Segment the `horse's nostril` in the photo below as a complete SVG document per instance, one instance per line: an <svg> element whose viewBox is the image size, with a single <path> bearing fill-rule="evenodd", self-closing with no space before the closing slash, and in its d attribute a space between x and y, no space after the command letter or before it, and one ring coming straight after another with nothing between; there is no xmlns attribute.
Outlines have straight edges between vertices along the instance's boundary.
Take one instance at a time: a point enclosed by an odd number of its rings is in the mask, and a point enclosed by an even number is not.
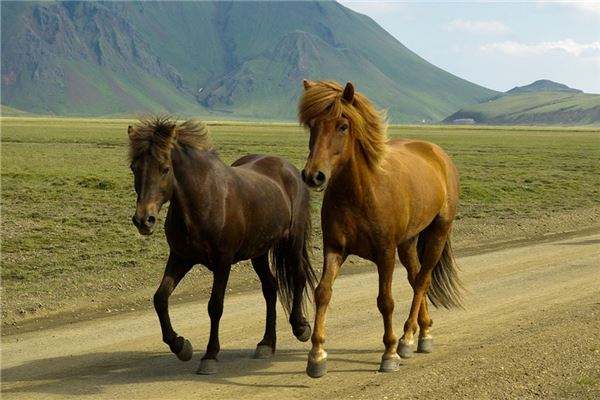
<svg viewBox="0 0 600 400"><path fill-rule="evenodd" d="M147 218L147 225L149 226L153 226L155 224L156 220L156 218L152 215Z"/></svg>
<svg viewBox="0 0 600 400"><path fill-rule="evenodd" d="M306 171L303 169L301 172L301 177L304 182L306 182L307 178L306 180Z"/></svg>
<svg viewBox="0 0 600 400"><path fill-rule="evenodd" d="M314 183L320 186L321 185L325 182L325 175L322 171L318 171L313 180L314 180Z"/></svg>
<svg viewBox="0 0 600 400"><path fill-rule="evenodd" d="M139 222L135 215L133 216L132 217L132 223L135 224L133 225L137 227L139 226Z"/></svg>

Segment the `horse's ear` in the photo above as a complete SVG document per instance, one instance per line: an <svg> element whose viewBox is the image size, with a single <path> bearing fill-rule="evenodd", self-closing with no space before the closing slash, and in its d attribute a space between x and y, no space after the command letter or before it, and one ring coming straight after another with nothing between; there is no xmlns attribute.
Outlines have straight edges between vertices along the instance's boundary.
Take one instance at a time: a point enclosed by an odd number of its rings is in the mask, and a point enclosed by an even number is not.
<svg viewBox="0 0 600 400"><path fill-rule="evenodd" d="M129 124L127 131L129 137L131 137L133 133L133 127L130 125Z"/></svg>
<svg viewBox="0 0 600 400"><path fill-rule="evenodd" d="M304 79L303 82L304 89L307 90L313 86L314 86L314 82L310 81L311 80Z"/></svg>
<svg viewBox="0 0 600 400"><path fill-rule="evenodd" d="M342 99L346 101L347 103L352 104L354 99L354 87L352 83L348 82L345 87L342 95Z"/></svg>

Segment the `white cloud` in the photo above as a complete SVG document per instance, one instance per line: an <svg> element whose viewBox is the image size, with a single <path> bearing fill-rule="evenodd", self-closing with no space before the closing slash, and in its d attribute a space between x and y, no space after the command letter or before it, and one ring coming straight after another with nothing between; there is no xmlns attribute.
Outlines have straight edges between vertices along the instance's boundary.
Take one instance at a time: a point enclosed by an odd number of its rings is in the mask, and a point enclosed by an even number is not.
<svg viewBox="0 0 600 400"><path fill-rule="evenodd" d="M600 1L595 0L597 1L584 1L574 2L570 3L570 5L585 12L589 12L600 13Z"/></svg>
<svg viewBox="0 0 600 400"><path fill-rule="evenodd" d="M600 14L600 0L589 0L567 1L553 1L542 0L537 3L544 6L547 5L560 5L570 7L587 14L593 13Z"/></svg>
<svg viewBox="0 0 600 400"><path fill-rule="evenodd" d="M486 44L481 46L480 49L486 52L500 52L509 55L540 55L550 53L562 52L576 57L585 56L597 56L600 52L600 41L596 41L587 43L580 43L570 39L556 41L535 43L531 44L512 41L508 41Z"/></svg>
<svg viewBox="0 0 600 400"><path fill-rule="evenodd" d="M449 23L446 27L447 30L453 32L464 32L478 34L506 34L511 32L510 28L500 21L492 20L488 21L455 19Z"/></svg>
<svg viewBox="0 0 600 400"><path fill-rule="evenodd" d="M338 2L344 6L349 8L357 12L371 16L376 15L384 15L391 12L394 12L406 9L407 3L396 2L392 1L376 1L354 0L339 0Z"/></svg>

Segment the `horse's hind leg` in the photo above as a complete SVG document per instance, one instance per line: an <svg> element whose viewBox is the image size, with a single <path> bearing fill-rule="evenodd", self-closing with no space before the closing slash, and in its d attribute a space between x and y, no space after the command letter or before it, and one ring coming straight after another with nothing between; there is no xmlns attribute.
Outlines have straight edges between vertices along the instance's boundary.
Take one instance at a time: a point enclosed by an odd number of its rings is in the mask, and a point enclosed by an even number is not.
<svg viewBox="0 0 600 400"><path fill-rule="evenodd" d="M399 367L399 357L397 353L398 338L394 331L393 322L393 317L394 303L392 291L393 272L395 267L395 253L393 249L385 252L385 255L377 264L379 279L379 294L377 300L378 308L382 315L384 326L384 333L383 340L385 347L385 351L382 357L380 368L380 372L390 372L397 371Z"/></svg>
<svg viewBox="0 0 600 400"><path fill-rule="evenodd" d="M172 327L168 310L168 300L171 294L180 281L191 268L192 264L179 260L175 255L170 254L164 273L162 280L154 296L154 305L161 327L163 340L170 348L173 353L182 361L187 361L191 359L193 352L191 344L188 340L176 334Z"/></svg>
<svg viewBox="0 0 600 400"><path fill-rule="evenodd" d="M303 305L304 299L304 293L307 282L307 278L300 267L301 260L300 256L292 258L297 265L295 269L294 285L292 307L290 314L289 321L292 327L292 331L294 335L299 341L304 342L308 341L310 339L312 331L309 323L304 315Z"/></svg>
<svg viewBox="0 0 600 400"><path fill-rule="evenodd" d="M416 279L421 267L419 262L417 246L418 237L416 237L402 244L398 248L398 253L400 261L405 267L410 285L414 290ZM423 297L418 315L419 333L418 352L428 353L432 351L433 341L429 333L430 328L433 323L429 315L427 299ZM402 346L401 351L401 356L406 359L412 355L412 349L407 346Z"/></svg>
<svg viewBox="0 0 600 400"><path fill-rule="evenodd" d="M413 337L418 327L418 317L420 313L421 305L426 301L426 297L432 277L432 271L440 259L450 232L451 222L445 222L438 217L421 235L425 235L424 239L424 248L420 265L420 269L415 278L413 288L413 298L410 311L409 316L404 325L404 333L400 341L398 348L398 353L403 357L409 357L412 351L411 346L414 341Z"/></svg>
<svg viewBox="0 0 600 400"><path fill-rule="evenodd" d="M276 280L269 267L268 253L252 259L252 264L254 269L261 281L263 295L266 303L266 320L264 337L258 344L254 356L256 358L270 358L274 353L276 346L276 312L277 290Z"/></svg>
<svg viewBox="0 0 600 400"><path fill-rule="evenodd" d="M197 373L206 375L209 374L215 374L217 371L216 358L220 350L219 335L219 325L223 310L223 305L225 292L231 268L231 264L220 264L215 267L213 271L213 282L210 300L208 303L208 311L211 322L210 332L210 336L206 352L202 358Z"/></svg>

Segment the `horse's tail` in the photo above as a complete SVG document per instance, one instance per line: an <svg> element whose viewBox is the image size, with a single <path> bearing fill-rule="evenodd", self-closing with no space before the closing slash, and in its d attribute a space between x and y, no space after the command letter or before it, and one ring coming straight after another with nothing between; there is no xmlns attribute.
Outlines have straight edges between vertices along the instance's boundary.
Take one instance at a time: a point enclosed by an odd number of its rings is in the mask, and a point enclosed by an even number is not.
<svg viewBox="0 0 600 400"><path fill-rule="evenodd" d="M432 278L428 293L428 297L434 307L443 307L447 309L454 308L463 308L462 297L463 286L458 276L458 269L454 258L450 240L450 236L448 236L440 259L432 271ZM419 257L422 261L424 248L423 244L420 239L418 245Z"/></svg>
<svg viewBox="0 0 600 400"><path fill-rule="evenodd" d="M302 296L302 308L306 306L305 301L309 294L313 292L316 284L316 275L310 260L309 251L311 232L311 217L308 191L302 187L300 207L292 210L293 217L288 237L277 242L273 248L271 255L277 281L280 300L286 313L290 314L292 307L295 290L302 290L302 293L296 293Z"/></svg>

